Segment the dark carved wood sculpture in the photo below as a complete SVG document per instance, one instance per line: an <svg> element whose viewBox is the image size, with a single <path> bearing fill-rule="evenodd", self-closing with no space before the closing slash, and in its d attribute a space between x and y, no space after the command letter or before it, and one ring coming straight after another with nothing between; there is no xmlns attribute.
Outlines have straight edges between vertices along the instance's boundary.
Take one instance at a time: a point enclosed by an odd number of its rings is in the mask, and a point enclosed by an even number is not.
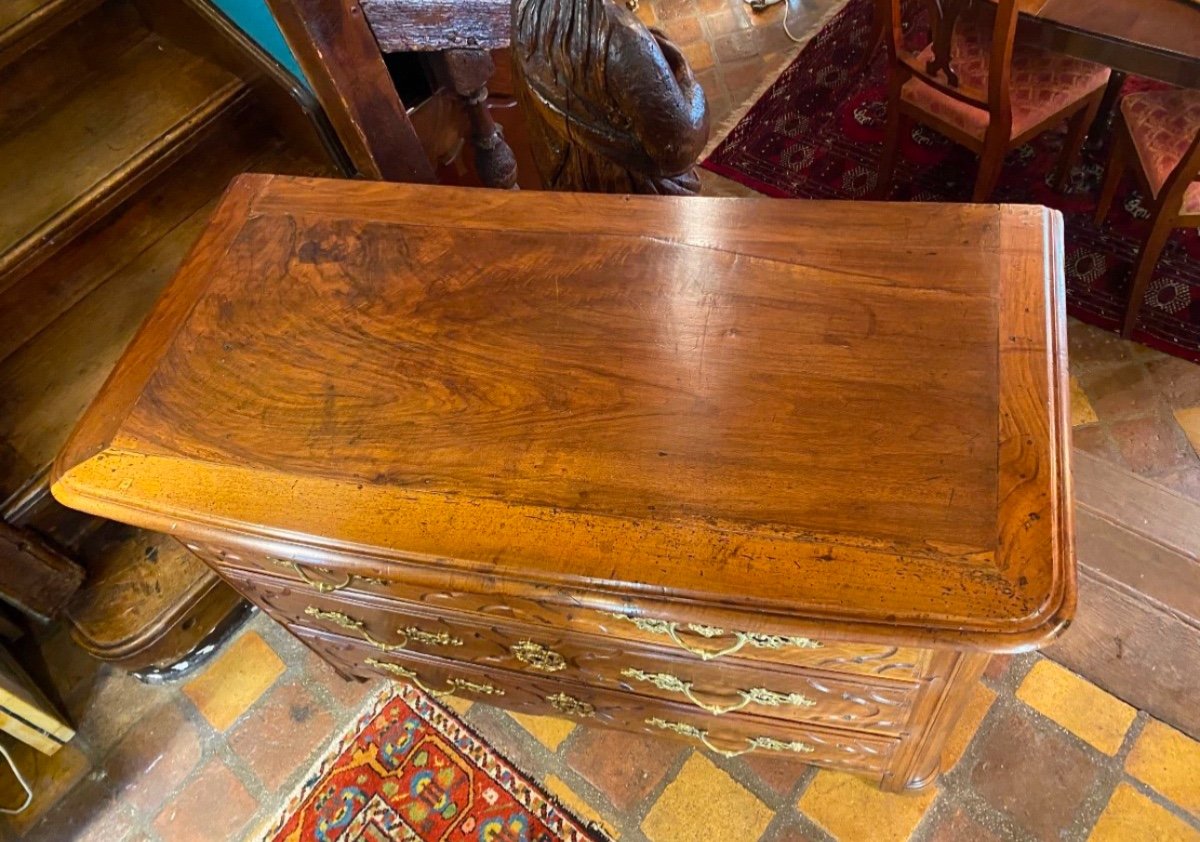
<svg viewBox="0 0 1200 842"><path fill-rule="evenodd" d="M529 123L534 156L546 188L597 192L689 195L699 193L699 180L694 167L709 137L709 117L704 93L679 49L660 32L646 27L628 8L611 0L514 0L512 46L517 93Z"/></svg>

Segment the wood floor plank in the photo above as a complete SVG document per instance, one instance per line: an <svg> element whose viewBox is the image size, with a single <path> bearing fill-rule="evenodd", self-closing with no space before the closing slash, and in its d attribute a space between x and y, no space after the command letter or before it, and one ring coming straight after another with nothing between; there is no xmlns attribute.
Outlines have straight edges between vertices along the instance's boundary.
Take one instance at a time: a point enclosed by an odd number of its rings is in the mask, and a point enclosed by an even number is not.
<svg viewBox="0 0 1200 842"><path fill-rule="evenodd" d="M1195 560L1145 535L1126 528L1122 523L1109 520L1080 505L1076 511L1077 551L1080 562L1137 592L1163 609L1186 617L1200 626L1200 567Z"/></svg>
<svg viewBox="0 0 1200 842"><path fill-rule="evenodd" d="M1087 452L1075 448L1072 461L1075 480L1075 494L1077 506L1087 509L1108 520L1121 523L1125 528L1152 537L1155 542L1171 548L1192 559L1200 558L1200 502L1192 499Z"/></svg>
<svg viewBox="0 0 1200 842"><path fill-rule="evenodd" d="M1073 625L1044 653L1110 692L1195 737L1200 737L1200 707L1194 703L1200 684L1200 534L1200 504L1095 456L1076 450L1073 454L1076 506L1076 544L1080 573L1079 605Z"/></svg>
<svg viewBox="0 0 1200 842"><path fill-rule="evenodd" d="M1079 606L1075 621L1060 640L1045 649L1043 653L1125 701L1200 740L1200 705L1196 704L1197 678L1200 674L1200 631L1084 566L1079 579Z"/></svg>

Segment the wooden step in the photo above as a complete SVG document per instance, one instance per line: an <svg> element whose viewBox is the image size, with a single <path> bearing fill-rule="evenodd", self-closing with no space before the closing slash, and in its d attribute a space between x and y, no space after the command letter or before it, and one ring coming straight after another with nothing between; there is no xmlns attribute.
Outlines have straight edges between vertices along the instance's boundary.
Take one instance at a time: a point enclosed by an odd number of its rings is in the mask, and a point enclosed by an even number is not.
<svg viewBox="0 0 1200 842"><path fill-rule="evenodd" d="M0 363L98 287L124 270L124 266L206 205L223 185L246 166L267 144L264 128L233 117L220 121L211 139L163 176L145 188L143 192L9 288L0 292L0 312L5 329L0 336Z"/></svg>
<svg viewBox="0 0 1200 842"><path fill-rule="evenodd" d="M1076 536L1080 575L1078 608L1074 624L1045 653L1131 704L1200 740L1200 706L1196 702L1200 677L1200 503L1085 452L1073 452L1076 511Z"/></svg>
<svg viewBox="0 0 1200 842"><path fill-rule="evenodd" d="M90 72L64 81L65 94L47 96L41 106L18 113L14 103L0 103L0 113L11 117L0 131L0 155L7 177L0 182L0 289L7 289L72 238L128 198L202 139L204 130L245 102L249 89L232 74L176 46L148 30L125 27L115 41L96 34L99 52L119 50L106 61L94 61ZM111 24L116 13L105 8L80 20L61 36L67 45L86 40L91 29ZM54 66L56 38L29 60L33 65ZM11 77L19 75L21 68L5 68ZM10 94L19 99L23 91Z"/></svg>
<svg viewBox="0 0 1200 842"><path fill-rule="evenodd" d="M61 306L63 311L41 330L17 320L13 330L34 335L0 362L0 499L6 499L25 488L30 480L45 482L44 472L207 220L213 203L233 176L255 165L285 169L311 167L280 150L263 128L230 124L145 190L135 201L35 271L29 278L46 281L47 286L23 284L31 309L46 314Z"/></svg>
<svg viewBox="0 0 1200 842"><path fill-rule="evenodd" d="M100 5L105 0L3 0L0 4L0 67L11 63L28 51L36 47L82 16Z"/></svg>

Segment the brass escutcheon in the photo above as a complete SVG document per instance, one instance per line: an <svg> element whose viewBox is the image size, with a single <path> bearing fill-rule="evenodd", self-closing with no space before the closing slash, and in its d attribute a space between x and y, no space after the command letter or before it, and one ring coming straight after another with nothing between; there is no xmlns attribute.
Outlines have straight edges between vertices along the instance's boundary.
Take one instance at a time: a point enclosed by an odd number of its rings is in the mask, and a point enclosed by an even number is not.
<svg viewBox="0 0 1200 842"><path fill-rule="evenodd" d="M546 672L556 672L565 668L566 664L565 659L558 653L538 643L528 640L522 640L510 647L510 652L520 661L538 670Z"/></svg>

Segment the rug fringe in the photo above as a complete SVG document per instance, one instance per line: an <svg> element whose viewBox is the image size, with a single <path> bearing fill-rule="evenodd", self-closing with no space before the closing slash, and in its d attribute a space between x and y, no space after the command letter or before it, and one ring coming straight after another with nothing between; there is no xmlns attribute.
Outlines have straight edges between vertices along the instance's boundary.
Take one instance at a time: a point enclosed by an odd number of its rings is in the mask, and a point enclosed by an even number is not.
<svg viewBox="0 0 1200 842"><path fill-rule="evenodd" d="M788 68L813 38L822 31L830 20L844 9L851 0L838 0L823 13L818 21L810 27L808 32L802 40L795 43L791 53L787 58L781 61L777 69L766 77L739 106L732 111L715 129L700 157L701 162L706 160L749 111Z"/></svg>

